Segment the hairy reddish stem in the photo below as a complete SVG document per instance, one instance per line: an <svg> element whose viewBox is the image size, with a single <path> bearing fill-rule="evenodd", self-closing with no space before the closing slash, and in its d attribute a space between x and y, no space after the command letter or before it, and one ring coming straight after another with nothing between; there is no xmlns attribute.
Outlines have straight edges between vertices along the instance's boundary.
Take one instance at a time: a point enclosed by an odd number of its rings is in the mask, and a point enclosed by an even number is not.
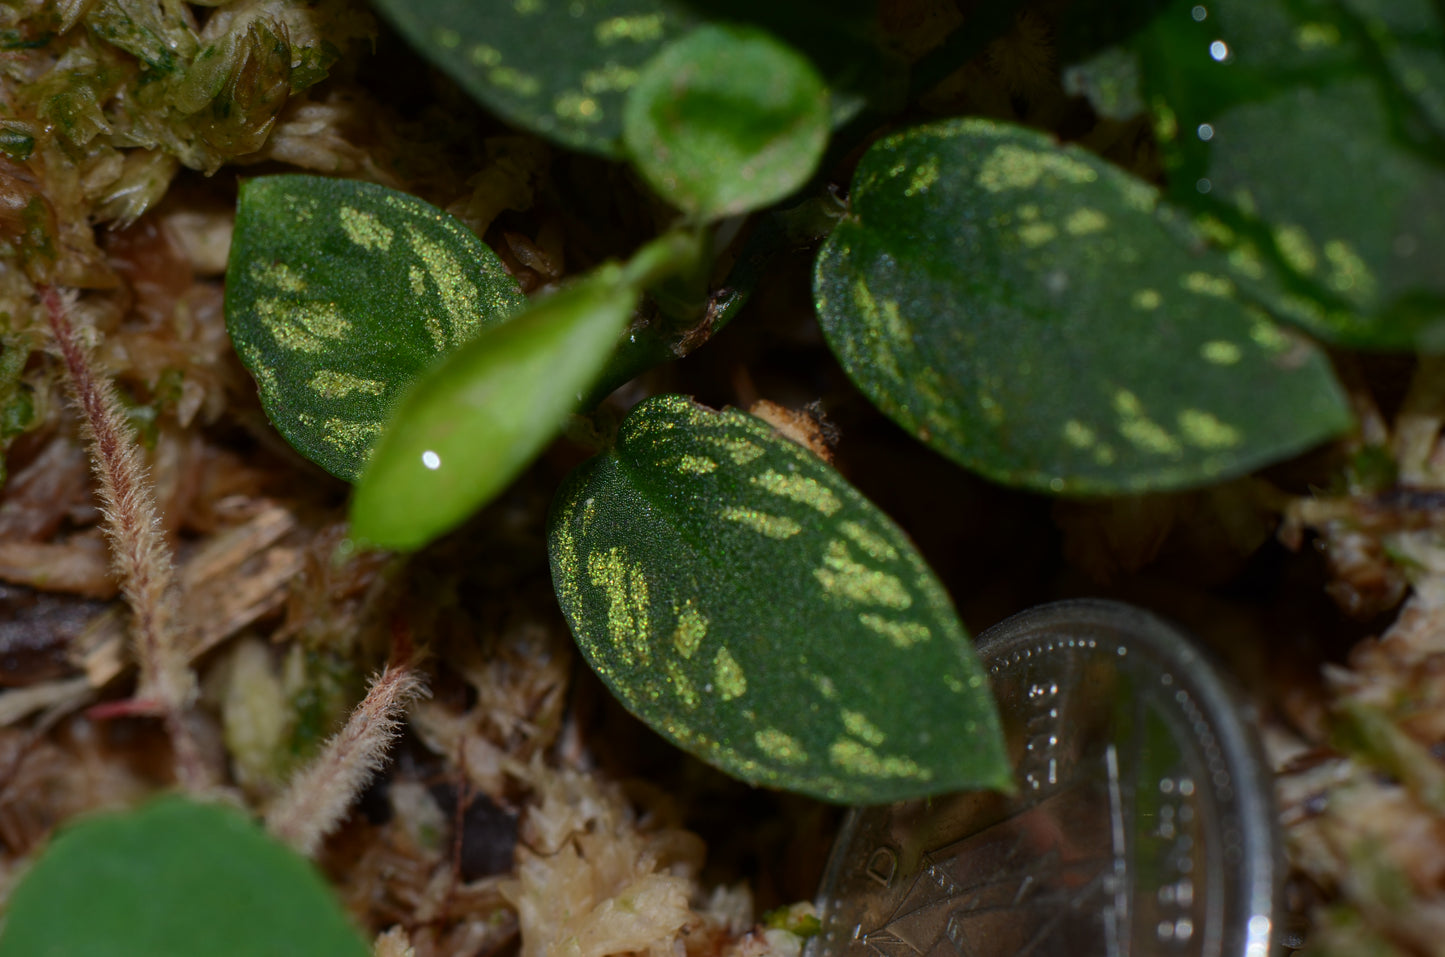
<svg viewBox="0 0 1445 957"><path fill-rule="evenodd" d="M133 652L141 675L135 698L158 703L174 743L179 777L190 788L203 787L207 777L199 750L181 718L194 699L197 684L175 635L173 569L170 553L157 518L152 489L111 383L96 374L90 354L76 334L69 317L71 300L52 287L43 287L40 293L56 343L66 366L71 391L80 412L90 450L117 577L132 612Z"/></svg>
<svg viewBox="0 0 1445 957"><path fill-rule="evenodd" d="M412 668L412 643L409 631L398 621L393 621L393 657L381 674L374 679L363 701L355 708L343 729L330 739L310 765L293 777L284 794L272 805L266 816L266 825L271 834L307 856L315 852L324 837L339 824L353 801L384 763L388 747L399 731L406 705L412 698L426 693L424 681Z"/></svg>

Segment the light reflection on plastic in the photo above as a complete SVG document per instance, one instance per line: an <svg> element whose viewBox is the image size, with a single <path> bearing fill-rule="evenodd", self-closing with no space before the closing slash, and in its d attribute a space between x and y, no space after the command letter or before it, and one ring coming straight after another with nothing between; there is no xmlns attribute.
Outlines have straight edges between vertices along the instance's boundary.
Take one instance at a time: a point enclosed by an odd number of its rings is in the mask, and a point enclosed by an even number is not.
<svg viewBox="0 0 1445 957"><path fill-rule="evenodd" d="M1223 40L1214 40L1209 47L1209 51L1211 58L1218 62L1223 62L1229 57L1230 53L1228 46Z"/></svg>
<svg viewBox="0 0 1445 957"><path fill-rule="evenodd" d="M422 453L422 461L425 467L430 470L435 470L439 468L441 463L440 457L435 451L427 450Z"/></svg>

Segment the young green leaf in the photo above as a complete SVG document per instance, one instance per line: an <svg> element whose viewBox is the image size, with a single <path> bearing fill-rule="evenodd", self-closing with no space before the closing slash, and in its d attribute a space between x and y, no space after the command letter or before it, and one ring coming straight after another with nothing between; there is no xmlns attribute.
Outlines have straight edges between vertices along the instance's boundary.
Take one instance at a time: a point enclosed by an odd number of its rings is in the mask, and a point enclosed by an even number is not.
<svg viewBox="0 0 1445 957"><path fill-rule="evenodd" d="M1445 24L1440 7L1425 0L1217 0L1203 5L1175 0L1125 44L1139 71L1140 92L1153 109L1157 140L1168 171L1168 198L1204 218L1211 239L1230 249L1237 280L1280 317L1334 344L1362 348L1439 350L1445 347L1445 271L1438 266L1445 239L1445 98L1437 81L1445 78ZM1098 1L1076 5L1077 17L1096 18L1113 6Z"/></svg>
<svg viewBox="0 0 1445 957"><path fill-rule="evenodd" d="M743 24L762 29L804 55L824 77L830 92L831 125L838 132L866 109L876 120L905 108L910 67L903 56L893 49L887 34L879 29L879 7L876 0L762 0L689 0L692 7L710 23Z"/></svg>
<svg viewBox="0 0 1445 957"><path fill-rule="evenodd" d="M691 26L696 18L688 4L674 0L569 0L565 5L541 0L518 0L508 3L479 3L474 0L376 0L376 6L423 55L449 73L469 94L508 121L576 149L613 156L619 152L623 97L637 79L639 69L667 40Z"/></svg>
<svg viewBox="0 0 1445 957"><path fill-rule="evenodd" d="M707 25L670 44L646 66L625 102L624 141L629 157L656 192L679 208L702 218L716 218L766 206L800 187L813 173L827 140L829 125L828 97L823 81L806 57L760 30Z"/></svg>
<svg viewBox="0 0 1445 957"><path fill-rule="evenodd" d="M395 549L416 549L461 522L513 479L555 435L569 411L606 362L633 311L639 293L624 269L614 264L599 268L582 282L535 303L508 322L485 330L418 382L400 403L357 486L351 510L353 535L365 543Z"/></svg>
<svg viewBox="0 0 1445 957"><path fill-rule="evenodd" d="M1008 787L1009 769L987 681L945 592L901 531L824 462L746 413L711 411L682 396L664 394L641 403L624 420L614 450L580 466L560 490L549 519L549 548L558 599L585 657L623 703L660 733L716 766L750 782L797 790L831 801L873 803L971 787Z"/></svg>
<svg viewBox="0 0 1445 957"><path fill-rule="evenodd" d="M1173 488L1215 481L1289 456L1349 427L1349 409L1323 355L1308 343L1284 333L1260 310L1238 300L1223 255L1189 251L1175 238L1183 227L1157 206L1153 189L1081 150L1060 148L1045 136L989 121L969 120L919 128L881 140L865 155L855 174L850 212L821 250L814 280L819 312L827 340L856 384L891 417L938 451L996 480L1055 492L1104 493Z"/></svg>
<svg viewBox="0 0 1445 957"><path fill-rule="evenodd" d="M294 448L338 477L351 481L360 475L374 442L400 395L425 369L488 326L502 321L525 303L520 290L491 249L452 217L416 198L369 183L288 174L251 180L242 187L227 275L226 322L238 354L256 378L268 417Z"/></svg>
<svg viewBox="0 0 1445 957"><path fill-rule="evenodd" d="M12 893L0 941L0 957L44 957L81 954L91 957L177 957L204 954L216 957L365 957L369 952L319 873L306 860L276 842L234 809L171 797L158 800L135 810L94 817L63 829Z"/></svg>

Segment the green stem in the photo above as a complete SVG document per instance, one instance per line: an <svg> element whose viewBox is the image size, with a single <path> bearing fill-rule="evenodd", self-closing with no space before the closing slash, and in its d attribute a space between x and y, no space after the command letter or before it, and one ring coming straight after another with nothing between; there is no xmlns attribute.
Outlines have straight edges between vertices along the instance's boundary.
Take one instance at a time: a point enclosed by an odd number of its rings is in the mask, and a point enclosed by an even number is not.
<svg viewBox="0 0 1445 957"><path fill-rule="evenodd" d="M640 248L622 268L621 281L641 290L648 289L669 278L693 268L701 261L703 236L702 231L677 229L655 239Z"/></svg>

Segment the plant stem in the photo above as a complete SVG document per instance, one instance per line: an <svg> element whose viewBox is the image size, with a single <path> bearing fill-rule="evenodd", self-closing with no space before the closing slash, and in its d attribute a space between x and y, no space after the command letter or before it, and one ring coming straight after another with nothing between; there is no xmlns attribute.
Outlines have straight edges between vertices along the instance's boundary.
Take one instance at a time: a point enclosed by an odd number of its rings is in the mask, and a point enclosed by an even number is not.
<svg viewBox="0 0 1445 957"><path fill-rule="evenodd" d="M132 615L133 652L141 675L134 697L163 715L175 750L178 777L189 790L205 788L209 778L199 748L184 721L184 714L194 701L197 683L176 637L173 563L156 514L153 492L111 383L96 374L89 351L77 336L68 315L74 300L51 287L42 287L41 295L56 342L67 370L70 387L79 410L90 449L92 465L100 484L99 494L115 570Z"/></svg>
<svg viewBox="0 0 1445 957"><path fill-rule="evenodd" d="M271 834L307 856L314 853L325 836L339 824L348 808L385 760L387 748L398 733L407 702L426 691L423 679L413 670L411 638L404 625L393 624L393 657L381 674L374 679L363 701L354 709L344 728L330 739L309 766L293 777L285 792L266 813L266 825Z"/></svg>
<svg viewBox="0 0 1445 957"><path fill-rule="evenodd" d="M645 244L623 266L623 280L639 289L649 288L666 279L695 267L702 260L704 236L700 231L681 229L675 229Z"/></svg>

